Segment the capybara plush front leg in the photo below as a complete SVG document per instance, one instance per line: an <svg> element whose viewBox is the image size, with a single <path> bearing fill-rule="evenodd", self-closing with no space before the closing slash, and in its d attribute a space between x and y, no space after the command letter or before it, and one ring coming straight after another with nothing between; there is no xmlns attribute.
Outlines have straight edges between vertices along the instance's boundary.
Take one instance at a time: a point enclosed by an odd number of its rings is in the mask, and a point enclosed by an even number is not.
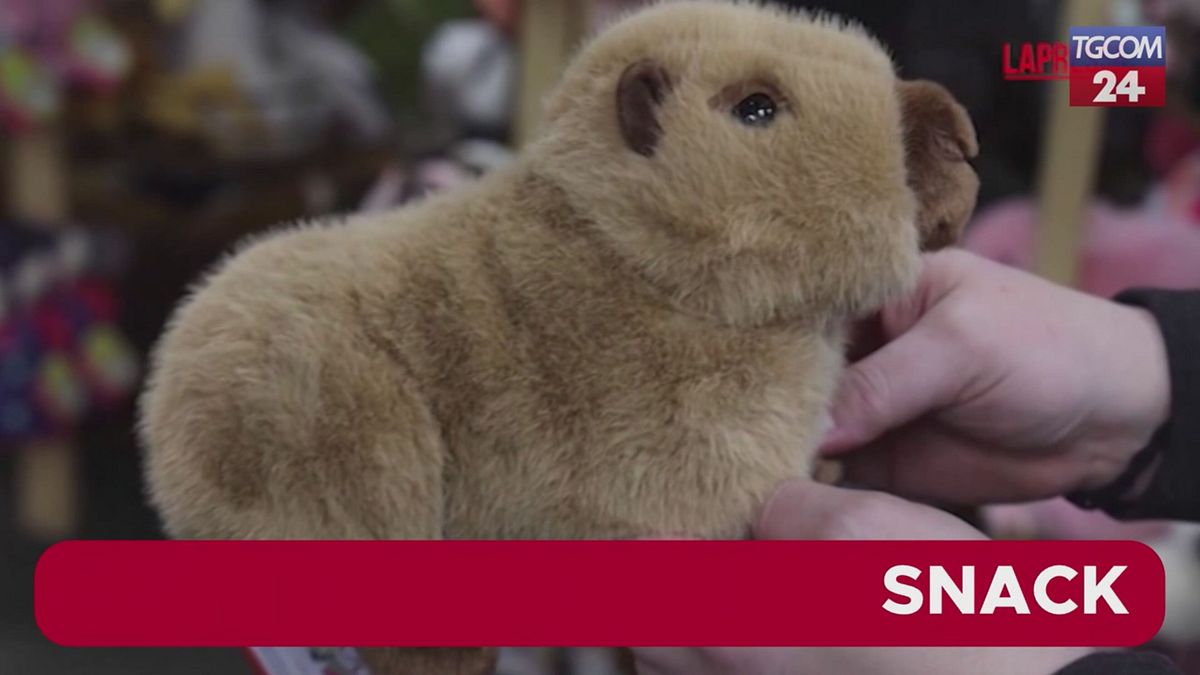
<svg viewBox="0 0 1200 675"><path fill-rule="evenodd" d="M490 648L370 648L360 650L363 659L369 668L371 675L493 675L496 666L497 650Z"/></svg>
<svg viewBox="0 0 1200 675"><path fill-rule="evenodd" d="M813 474L813 479L818 482L831 485L835 485L841 482L845 476L845 468L843 462L829 459L819 459L814 463Z"/></svg>

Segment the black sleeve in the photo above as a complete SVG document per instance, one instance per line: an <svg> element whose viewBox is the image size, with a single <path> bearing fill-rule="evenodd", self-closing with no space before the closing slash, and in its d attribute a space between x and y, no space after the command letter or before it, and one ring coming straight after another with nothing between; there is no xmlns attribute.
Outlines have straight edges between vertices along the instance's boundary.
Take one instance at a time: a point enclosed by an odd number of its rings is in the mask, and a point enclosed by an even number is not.
<svg viewBox="0 0 1200 675"><path fill-rule="evenodd" d="M1167 659L1161 655L1142 652L1099 652L1080 659L1058 671L1053 675L1183 675L1181 671Z"/></svg>
<svg viewBox="0 0 1200 675"><path fill-rule="evenodd" d="M1143 308L1155 316L1165 341L1171 386L1171 407L1168 420L1156 432L1149 446L1131 462L1130 471L1118 482L1128 486L1136 473L1147 466L1156 465L1150 485L1134 501L1122 502L1112 490L1097 492L1103 495L1071 495L1072 501L1087 508L1101 508L1116 518L1145 518L1200 521L1200 291L1133 290L1124 292L1115 298L1118 302Z"/></svg>

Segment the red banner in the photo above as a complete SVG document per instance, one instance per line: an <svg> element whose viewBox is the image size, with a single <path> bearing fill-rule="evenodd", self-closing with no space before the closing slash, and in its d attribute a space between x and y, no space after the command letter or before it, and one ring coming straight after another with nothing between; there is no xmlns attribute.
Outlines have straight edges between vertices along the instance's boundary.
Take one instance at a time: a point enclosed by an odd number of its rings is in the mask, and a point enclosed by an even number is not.
<svg viewBox="0 0 1200 675"><path fill-rule="evenodd" d="M1136 542L738 542L724 541L422 542L146 542L74 541L54 545L40 558L35 577L35 611L38 624L49 639L64 646L644 646L722 645L727 646L1130 646L1150 640L1164 620L1164 567L1151 549Z"/></svg>

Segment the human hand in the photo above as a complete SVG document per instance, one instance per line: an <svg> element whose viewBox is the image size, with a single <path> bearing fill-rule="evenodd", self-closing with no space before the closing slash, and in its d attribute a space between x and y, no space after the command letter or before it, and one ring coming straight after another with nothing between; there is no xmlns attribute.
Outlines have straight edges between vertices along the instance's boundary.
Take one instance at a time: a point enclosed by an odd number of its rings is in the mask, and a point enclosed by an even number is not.
<svg viewBox="0 0 1200 675"><path fill-rule="evenodd" d="M1052 673L1088 653L1081 649L1015 648L642 648L634 650L640 675L782 675L840 673L903 675L926 675L930 673L1028 673L1032 675ZM937 509L881 493L833 487L809 481L793 481L785 484L763 509L753 530L757 539L911 539L982 540L985 536L958 518ZM807 608L796 608L797 617L803 617Z"/></svg>
<svg viewBox="0 0 1200 675"><path fill-rule="evenodd" d="M821 450L826 455L846 453L848 475L854 481L913 498L968 504L1030 500L1101 487L1116 478L1169 414L1169 386L1165 349L1157 324L1147 312L1077 292L961 251L945 251L927 255L918 288L908 299L887 306L879 317L885 345L849 367L832 410L833 427Z"/></svg>

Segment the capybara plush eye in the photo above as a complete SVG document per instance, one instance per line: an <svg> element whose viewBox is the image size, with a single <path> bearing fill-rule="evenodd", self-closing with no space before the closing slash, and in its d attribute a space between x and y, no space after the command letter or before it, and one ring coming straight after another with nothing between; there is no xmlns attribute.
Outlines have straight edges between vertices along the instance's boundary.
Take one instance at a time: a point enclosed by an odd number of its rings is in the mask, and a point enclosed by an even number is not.
<svg viewBox="0 0 1200 675"><path fill-rule="evenodd" d="M748 96L735 105L732 111L734 116L745 125L752 126L768 126L774 118L778 105L772 97L764 93L759 92Z"/></svg>

